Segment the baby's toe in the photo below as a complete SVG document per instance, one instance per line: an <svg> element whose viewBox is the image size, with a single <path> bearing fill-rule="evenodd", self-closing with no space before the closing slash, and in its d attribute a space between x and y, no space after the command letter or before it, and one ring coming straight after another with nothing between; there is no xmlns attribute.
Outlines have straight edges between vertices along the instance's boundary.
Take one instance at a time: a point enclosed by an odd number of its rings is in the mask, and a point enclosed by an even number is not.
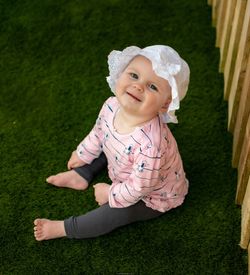
<svg viewBox="0 0 250 275"><path fill-rule="evenodd" d="M55 178L55 176L49 176L46 180L46 182L51 183L53 183Z"/></svg>

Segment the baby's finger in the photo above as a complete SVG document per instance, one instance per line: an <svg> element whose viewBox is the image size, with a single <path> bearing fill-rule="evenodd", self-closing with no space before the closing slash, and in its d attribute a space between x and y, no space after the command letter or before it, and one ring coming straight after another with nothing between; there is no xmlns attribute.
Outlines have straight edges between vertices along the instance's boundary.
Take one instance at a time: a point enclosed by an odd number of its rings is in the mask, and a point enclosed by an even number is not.
<svg viewBox="0 0 250 275"><path fill-rule="evenodd" d="M70 169L72 169L78 167L78 163L75 161L71 161L69 164Z"/></svg>
<svg viewBox="0 0 250 275"><path fill-rule="evenodd" d="M67 165L68 170L71 170L72 169L72 165L70 161L69 161Z"/></svg>

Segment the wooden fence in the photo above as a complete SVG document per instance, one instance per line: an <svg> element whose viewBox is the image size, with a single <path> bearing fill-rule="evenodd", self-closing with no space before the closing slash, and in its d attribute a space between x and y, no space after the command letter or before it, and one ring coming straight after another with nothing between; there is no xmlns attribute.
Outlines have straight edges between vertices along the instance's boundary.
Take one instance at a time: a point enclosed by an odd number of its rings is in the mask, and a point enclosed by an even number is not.
<svg viewBox="0 0 250 275"><path fill-rule="evenodd" d="M232 162L232 166L238 169L238 173L236 203L241 205L242 215L240 246L244 249L248 248L249 268L250 275L250 115L250 24L250 0L208 0L208 4L212 6L212 23L216 30L216 45L220 50L220 59L219 70L224 76L224 97L228 102L228 129L233 135Z"/></svg>

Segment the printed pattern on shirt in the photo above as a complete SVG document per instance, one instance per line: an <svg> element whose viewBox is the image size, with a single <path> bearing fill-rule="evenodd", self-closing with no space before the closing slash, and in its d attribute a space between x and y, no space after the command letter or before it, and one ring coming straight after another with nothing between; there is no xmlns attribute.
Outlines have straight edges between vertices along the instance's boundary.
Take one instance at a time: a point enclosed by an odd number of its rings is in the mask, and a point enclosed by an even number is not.
<svg viewBox="0 0 250 275"><path fill-rule="evenodd" d="M103 150L108 160L108 168L109 176L112 182L109 195L109 203L111 207L127 207L141 200L145 202L147 206L159 211L164 212L181 204L188 191L188 182L185 176L181 159L176 142L167 125L161 122L160 117L156 117L141 127L134 130L131 134L123 135L119 134L114 128L113 123L115 115L119 107L116 97L110 97L104 104L100 112L95 125L89 134L79 145L77 149L78 155L85 162L90 163L99 156Z"/></svg>

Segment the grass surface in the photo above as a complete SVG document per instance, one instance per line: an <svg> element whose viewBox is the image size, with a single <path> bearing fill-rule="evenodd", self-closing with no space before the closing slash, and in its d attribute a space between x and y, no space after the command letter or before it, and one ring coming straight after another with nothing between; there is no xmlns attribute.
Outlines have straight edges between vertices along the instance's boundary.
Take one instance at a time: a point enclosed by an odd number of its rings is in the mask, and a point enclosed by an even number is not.
<svg viewBox="0 0 250 275"><path fill-rule="evenodd" d="M154 1L148 0L62 1L0 0L0 147L1 153L0 170L1 184L0 203L1 265L0 274L204 274L247 274L247 254L238 246L240 235L240 209L234 203L237 175L231 167L231 155L232 137L227 131L227 106L223 99L223 78L218 72L219 52L215 47L215 31L211 26L211 11L206 0L162 0ZM190 191L183 206L168 212L162 217L153 221L138 223L122 228L106 236L85 240L74 240L62 239L36 243L33 236L33 220L37 217L60 219L84 213L97 206L94 200L92 187L85 192L56 188L45 184L45 178L49 175L66 169L66 164L71 152L92 127L103 101L111 95L104 77L108 74L106 58L112 49L121 49L132 44L143 47L153 44L167 44L176 49L190 65L191 79L189 91L178 114L180 124L171 126L179 146L190 183ZM107 180L105 172L96 181Z"/></svg>

